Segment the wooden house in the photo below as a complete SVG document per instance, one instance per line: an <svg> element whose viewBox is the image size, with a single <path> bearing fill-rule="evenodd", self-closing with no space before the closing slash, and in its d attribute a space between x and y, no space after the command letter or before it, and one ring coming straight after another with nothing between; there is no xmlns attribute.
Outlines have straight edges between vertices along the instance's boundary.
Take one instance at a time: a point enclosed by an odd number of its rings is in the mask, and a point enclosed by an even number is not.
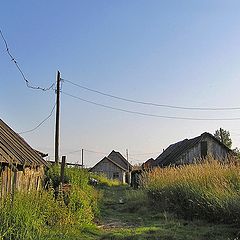
<svg viewBox="0 0 240 240"><path fill-rule="evenodd" d="M92 172L103 174L108 178L111 179L116 179L123 183L130 183L130 173L132 169L132 166L119 152L113 151L106 157L105 157L100 161L93 167L89 170Z"/></svg>
<svg viewBox="0 0 240 240"><path fill-rule="evenodd" d="M5 123L0 119L0 183L0 197L4 197L9 193L11 193L15 190L24 191L28 191L32 189L38 190L42 184L44 173L44 167L48 166L46 162L42 157L40 152L38 152L32 148L27 143L22 137L15 132Z"/></svg>
<svg viewBox="0 0 240 240"><path fill-rule="evenodd" d="M179 142L172 144L157 157L154 161L153 166L158 166L162 167L172 165L178 165L195 163L200 160L205 158L208 156L212 156L214 159L223 160L230 154L233 154L232 150L227 147L210 133L205 132L199 136L191 139L185 139Z"/></svg>
<svg viewBox="0 0 240 240"><path fill-rule="evenodd" d="M150 170L154 164L155 162L156 161L152 158L149 159L145 162L142 164L142 169L145 170Z"/></svg>

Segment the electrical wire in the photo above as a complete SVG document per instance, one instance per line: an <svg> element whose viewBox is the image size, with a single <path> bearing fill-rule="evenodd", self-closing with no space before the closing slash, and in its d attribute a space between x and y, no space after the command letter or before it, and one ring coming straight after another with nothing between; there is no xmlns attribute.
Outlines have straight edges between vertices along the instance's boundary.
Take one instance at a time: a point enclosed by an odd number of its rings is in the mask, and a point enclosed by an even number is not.
<svg viewBox="0 0 240 240"><path fill-rule="evenodd" d="M5 37L4 36L2 30L0 30L0 34L2 38L5 45L5 46L7 53L11 59L12 63L13 61L16 67L20 73L22 77L25 82L27 87L32 89L37 90L47 91L53 89L53 88L55 84L56 83L51 84L49 87L45 88L40 87L38 86L34 86L30 84L28 78L27 80L26 76L23 71L20 67L18 63L14 57L11 53L9 49L9 47Z"/></svg>
<svg viewBox="0 0 240 240"><path fill-rule="evenodd" d="M49 115L40 122L37 126L32 129L25 131L17 133L19 134L19 135L35 131L37 129L46 121L51 117L53 113L56 106L56 103L55 103Z"/></svg>
<svg viewBox="0 0 240 240"><path fill-rule="evenodd" d="M107 154L108 155L110 153L100 152L91 150L83 149L85 152L93 153L98 154Z"/></svg>
<svg viewBox="0 0 240 240"><path fill-rule="evenodd" d="M105 96L120 100L129 102L137 104L148 105L158 107L170 108L174 109L191 110L211 111L215 111L234 110L240 110L240 107L205 107L207 108L201 107L192 107L178 106L165 104L161 104L157 103L140 101L131 99L125 98L118 96L110 94L100 91L90 88L78 84L66 79L62 79L63 81L71 84L78 87L83 89L89 91Z"/></svg>
<svg viewBox="0 0 240 240"><path fill-rule="evenodd" d="M100 152L92 150L84 149L79 149L77 150L76 150L64 153L62 155L72 154L80 152L83 150L85 151L83 152L86 152L98 154L105 154L103 155L107 154L105 155L109 154L105 152Z"/></svg>
<svg viewBox="0 0 240 240"><path fill-rule="evenodd" d="M154 152L142 153L134 153L136 154L132 153L131 152L131 156L139 156L144 155L142 156L146 155L157 154L161 153L159 151L158 152Z"/></svg>
<svg viewBox="0 0 240 240"><path fill-rule="evenodd" d="M199 121L227 121L240 120L240 117L234 118L202 118L184 117L177 117L173 116L161 115L152 114L141 112L128 110L120 108L118 108L107 105L102 104L87 100L77 96L61 91L62 93L63 94L79 100L83 102L85 102L89 103L93 105L99 106L110 109L115 110L122 112L129 113L141 116L145 116L152 117L168 119L188 120Z"/></svg>

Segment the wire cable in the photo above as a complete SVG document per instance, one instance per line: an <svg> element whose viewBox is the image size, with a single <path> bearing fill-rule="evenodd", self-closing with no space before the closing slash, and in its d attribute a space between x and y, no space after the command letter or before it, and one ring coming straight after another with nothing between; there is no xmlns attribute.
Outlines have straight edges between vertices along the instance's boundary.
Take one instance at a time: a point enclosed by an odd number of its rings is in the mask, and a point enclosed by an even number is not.
<svg viewBox="0 0 240 240"><path fill-rule="evenodd" d="M136 154L132 153L131 152L131 156L139 156L144 155L142 156L146 155L159 154L160 154L160 151L156 152L152 152L144 153L134 153Z"/></svg>
<svg viewBox="0 0 240 240"><path fill-rule="evenodd" d="M93 150L83 149L85 153L86 152L98 154L104 154L104 155L109 153L95 151ZM67 154L65 155L70 154L78 153L82 151L82 149L77 149L79 150L76 150L68 152L62 153L64 154L62 155Z"/></svg>
<svg viewBox="0 0 240 240"><path fill-rule="evenodd" d="M100 152L86 149L82 149L86 152L98 154L107 154L108 155L110 153Z"/></svg>
<svg viewBox="0 0 240 240"><path fill-rule="evenodd" d="M55 84L56 83L51 84L49 87L45 88L44 88L37 86L32 86L29 82L29 81L26 77L23 71L20 67L18 63L11 53L9 49L9 47L5 37L4 36L2 32L2 30L0 30L0 34L2 38L5 45L5 46L7 53L11 59L12 63L13 61L16 67L20 73L22 77L25 82L27 87L32 89L37 90L47 91L53 89L53 88Z"/></svg>
<svg viewBox="0 0 240 240"><path fill-rule="evenodd" d="M37 126L32 129L25 131L17 133L19 134L19 135L35 131L37 129L46 121L51 117L53 113L56 106L56 103L55 103L49 115L40 122Z"/></svg>
<svg viewBox="0 0 240 240"><path fill-rule="evenodd" d="M152 114L141 112L128 110L120 108L118 108L102 104L87 100L77 96L61 91L62 93L63 94L79 100L85 102L89 103L93 105L100 106L106 108L123 112L128 113L134 114L136 115L152 117L168 119L188 120L201 121L227 121L240 120L240 117L234 118L202 118L184 117L177 117L173 116L161 115Z"/></svg>
<svg viewBox="0 0 240 240"><path fill-rule="evenodd" d="M78 87L83 89L89 91L105 96L120 100L129 102L137 104L148 105L158 107L170 108L174 109L191 110L211 111L215 111L234 110L240 110L240 107L205 107L207 108L201 107L192 107L178 106L165 104L161 104L157 103L140 101L126 98L121 97L103 92L93 89L89 88L73 82L69 80L63 79L62 80L64 81Z"/></svg>

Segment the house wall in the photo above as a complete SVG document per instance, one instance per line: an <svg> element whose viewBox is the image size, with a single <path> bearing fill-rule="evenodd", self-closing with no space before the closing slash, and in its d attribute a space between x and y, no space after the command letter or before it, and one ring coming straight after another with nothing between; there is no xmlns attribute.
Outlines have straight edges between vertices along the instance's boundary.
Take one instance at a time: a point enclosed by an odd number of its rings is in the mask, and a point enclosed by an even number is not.
<svg viewBox="0 0 240 240"><path fill-rule="evenodd" d="M106 159L103 160L93 168L92 167L91 171L94 172L106 175L106 177L110 179L114 179L114 178L114 174L118 174L120 176L117 178L115 178L116 179L123 183L125 183L125 172L120 168L115 165L111 162Z"/></svg>
<svg viewBox="0 0 240 240"><path fill-rule="evenodd" d="M15 190L20 191L25 191L38 190L42 187L44 175L44 168L43 166L34 168L26 167L22 170L17 170L15 167L15 171L7 165L3 166L1 166L0 177L0 197L5 197L9 194L12 194Z"/></svg>
<svg viewBox="0 0 240 240"><path fill-rule="evenodd" d="M207 155L211 155L212 156L216 159L220 159L221 160L225 158L228 154L228 151L221 145L212 138L208 137L206 137L201 140L207 142ZM181 155L179 156L177 162L176 160L176 164L181 164L185 163L186 164L193 163L200 159L201 159L201 142L200 142L193 147L189 149Z"/></svg>

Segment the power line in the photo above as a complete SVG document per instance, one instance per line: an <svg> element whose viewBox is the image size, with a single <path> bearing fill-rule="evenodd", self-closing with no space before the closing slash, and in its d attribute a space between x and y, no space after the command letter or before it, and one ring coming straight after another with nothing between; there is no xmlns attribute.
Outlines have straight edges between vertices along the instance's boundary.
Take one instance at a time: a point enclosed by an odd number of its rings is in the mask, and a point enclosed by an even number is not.
<svg viewBox="0 0 240 240"><path fill-rule="evenodd" d="M55 103L49 115L44 119L35 127L32 129L31 129L23 132L17 133L21 135L22 134L23 134L35 131L37 129L46 121L51 117L53 113L56 106L56 103Z"/></svg>
<svg viewBox="0 0 240 240"><path fill-rule="evenodd" d="M2 32L2 30L0 30L0 34L2 38L5 45L5 46L7 53L11 59L12 63L13 61L16 67L20 73L22 77L25 82L27 87L32 89L37 90L47 91L53 89L53 88L55 84L56 83L51 84L49 87L45 88L40 87L38 86L34 86L30 84L28 78L27 80L26 76L23 71L20 67L14 56L12 54L9 49L9 47L5 37L4 36Z"/></svg>
<svg viewBox="0 0 240 240"><path fill-rule="evenodd" d="M103 155L107 154L105 155L109 154L105 152L100 152L92 150L85 149L83 148L84 151L86 152L98 154L105 154ZM83 151L81 150L83 149L79 149L72 151L63 153L67 155L68 154L72 154L77 153Z"/></svg>
<svg viewBox="0 0 240 240"><path fill-rule="evenodd" d="M131 152L131 156L138 156L145 155L158 154L161 152L159 150L158 152L154 152L142 153L134 153L136 154L132 153Z"/></svg>
<svg viewBox="0 0 240 240"><path fill-rule="evenodd" d="M100 91L90 88L89 88L73 82L69 80L63 79L61 79L73 85L83 89L89 91L105 96L120 100L138 104L147 105L158 107L170 108L174 109L191 110L211 111L215 111L232 110L240 110L240 107L205 107L207 108L201 107L192 107L178 106L165 104L161 104L157 103L140 101L131 99L125 98L110 94Z"/></svg>
<svg viewBox="0 0 240 240"><path fill-rule="evenodd" d="M90 153L101 154L107 154L108 156L109 153L100 152L91 150L83 149L85 151Z"/></svg>
<svg viewBox="0 0 240 240"><path fill-rule="evenodd" d="M89 103L93 105L100 106L106 108L123 112L127 113L136 114L134 115L144 116L160 118L169 119L187 120L202 121L227 121L240 120L240 117L236 118L202 118L184 117L177 117L173 116L161 115L152 114L141 112L128 110L120 108L118 108L102 104L87 100L77 96L61 91L62 93L63 94L79 100L85 102Z"/></svg>

